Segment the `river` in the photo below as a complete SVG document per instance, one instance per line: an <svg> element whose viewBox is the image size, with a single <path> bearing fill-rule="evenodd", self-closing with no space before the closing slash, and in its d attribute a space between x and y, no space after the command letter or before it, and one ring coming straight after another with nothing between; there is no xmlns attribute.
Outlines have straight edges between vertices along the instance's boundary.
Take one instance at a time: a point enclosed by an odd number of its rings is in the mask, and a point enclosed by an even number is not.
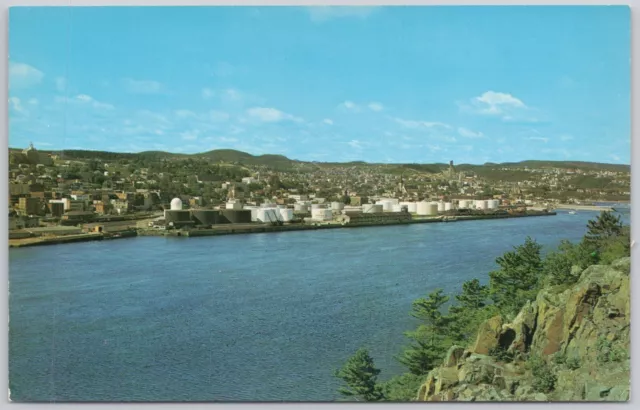
<svg viewBox="0 0 640 410"><path fill-rule="evenodd" d="M404 370L393 358L405 343L403 332L414 325L409 313L412 301L441 286L448 293L458 292L463 282L477 277L485 284L497 258L530 235L549 250L562 239L579 240L585 232L587 220L598 215L593 212L579 212L574 216L560 210L557 216L459 222L192 238L139 237L130 239L10 249L10 395L13 401L320 401L336 399L338 382L331 375L359 346L369 347L384 380Z"/></svg>

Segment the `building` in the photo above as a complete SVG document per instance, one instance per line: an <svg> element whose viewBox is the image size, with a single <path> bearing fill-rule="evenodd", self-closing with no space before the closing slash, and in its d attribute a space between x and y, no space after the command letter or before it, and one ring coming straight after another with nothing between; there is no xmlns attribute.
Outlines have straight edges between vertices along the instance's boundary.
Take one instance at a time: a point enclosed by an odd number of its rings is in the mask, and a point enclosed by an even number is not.
<svg viewBox="0 0 640 410"><path fill-rule="evenodd" d="M18 203L18 209L22 214L27 215L38 215L42 214L42 204L40 198L20 197Z"/></svg>
<svg viewBox="0 0 640 410"><path fill-rule="evenodd" d="M382 213L349 213L342 215L339 219L343 225L366 225L370 224L374 225L379 224L411 222L412 218L411 214L407 212L384 212Z"/></svg>
<svg viewBox="0 0 640 410"><path fill-rule="evenodd" d="M69 211L64 214L61 222L65 224L74 224L72 225L83 223L91 222L95 217L95 213L91 211Z"/></svg>
<svg viewBox="0 0 640 410"><path fill-rule="evenodd" d="M50 201L47 205L47 212L52 215L50 216L57 217L61 217L64 213L64 204L60 202L54 202Z"/></svg>

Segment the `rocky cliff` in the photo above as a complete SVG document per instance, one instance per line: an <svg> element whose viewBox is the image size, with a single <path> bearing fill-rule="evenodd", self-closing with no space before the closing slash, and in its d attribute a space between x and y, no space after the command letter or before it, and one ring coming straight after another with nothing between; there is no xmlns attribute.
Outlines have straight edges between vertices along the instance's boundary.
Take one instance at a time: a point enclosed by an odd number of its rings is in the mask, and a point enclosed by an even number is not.
<svg viewBox="0 0 640 410"><path fill-rule="evenodd" d="M570 286L546 288L539 292L535 301L528 303L511 323L505 323L500 315L487 320L480 326L475 342L469 347L451 346L442 365L432 370L419 390L418 401L625 401L629 399L630 359L630 258L622 258L609 265L595 265L575 274L580 276L576 283Z"/></svg>

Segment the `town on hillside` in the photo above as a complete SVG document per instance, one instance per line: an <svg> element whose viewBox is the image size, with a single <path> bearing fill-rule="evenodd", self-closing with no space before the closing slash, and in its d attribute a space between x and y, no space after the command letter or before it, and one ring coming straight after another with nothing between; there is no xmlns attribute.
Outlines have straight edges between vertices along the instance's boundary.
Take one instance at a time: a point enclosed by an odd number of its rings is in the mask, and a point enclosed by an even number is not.
<svg viewBox="0 0 640 410"><path fill-rule="evenodd" d="M159 152L132 154L85 151L39 151L32 144L24 150L9 149L9 218L10 240L16 243L39 243L46 237L95 235L117 237L141 230L151 231L190 230L228 224L268 224L272 225L365 222L374 223L426 218L460 217L467 215L523 212L527 210L550 211L564 205L577 206L606 201L628 201L630 197L630 166L592 163L529 161L519 163L474 165L449 163L420 164L321 163L297 161L274 155L255 156L231 150L220 150L202 154L182 155Z"/></svg>

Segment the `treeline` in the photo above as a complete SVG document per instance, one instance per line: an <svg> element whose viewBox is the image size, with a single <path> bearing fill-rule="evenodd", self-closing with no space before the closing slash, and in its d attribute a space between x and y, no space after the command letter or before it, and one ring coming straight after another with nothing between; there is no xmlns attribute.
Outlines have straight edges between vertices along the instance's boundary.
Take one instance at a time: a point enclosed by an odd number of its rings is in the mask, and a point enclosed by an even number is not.
<svg viewBox="0 0 640 410"><path fill-rule="evenodd" d="M498 269L489 273L489 283L485 287L476 279L464 283L460 292L454 296L447 312L443 313L444 307L451 299L440 289L436 289L425 297L414 300L410 314L419 320L417 328L404 333L410 342L396 358L408 371L385 382L378 381L380 370L375 367L374 360L364 348L357 351L335 374L343 383L338 391L345 397L363 401L409 401L415 399L419 386L423 383L428 372L440 364L449 347L453 345L467 346L472 342L481 323L489 318L499 315L511 321L527 302L535 300L539 290L548 286L569 287L577 281L582 270L593 264L608 264L621 257L630 256L630 227L621 223L620 216L609 212L602 212L597 218L588 222L586 236L578 243L563 241L556 250L543 257L541 253L542 246L529 237L520 245L496 259ZM533 370L544 373L544 367L538 358L532 356L530 360ZM546 382L539 385L540 390L546 392L553 388L553 378L540 378ZM507 360L508 352L495 350L489 353Z"/></svg>

